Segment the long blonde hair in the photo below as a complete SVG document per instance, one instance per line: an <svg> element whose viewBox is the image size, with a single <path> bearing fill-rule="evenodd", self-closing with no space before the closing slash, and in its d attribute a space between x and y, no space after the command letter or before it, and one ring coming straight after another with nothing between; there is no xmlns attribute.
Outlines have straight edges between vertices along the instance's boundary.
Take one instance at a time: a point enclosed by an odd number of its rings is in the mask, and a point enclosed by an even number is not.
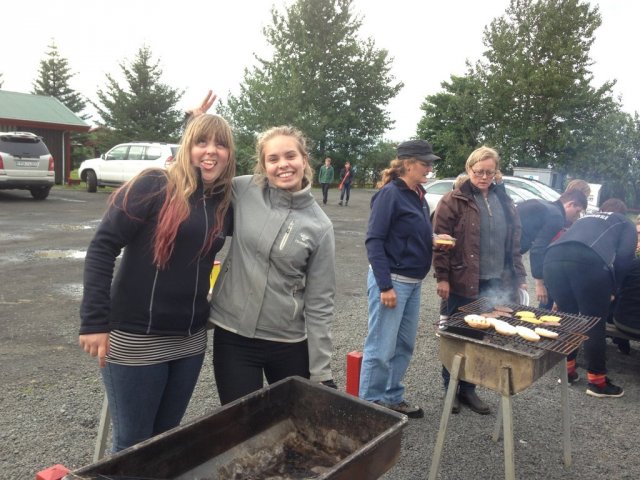
<svg viewBox="0 0 640 480"><path fill-rule="evenodd" d="M190 121L185 130L174 163L170 165L166 171L161 171L167 176L167 183L164 191L150 193L150 197L164 193L164 200L159 213L153 241L153 262L159 268L165 268L173 252L179 226L189 217L191 210L189 200L198 187L198 171L191 163L191 147L202 140L208 141L213 139L215 143L228 147L230 152L229 160L222 173L210 187L210 195L220 195L220 200L215 211L215 221L209 230L207 239L200 254L206 253L223 227L224 219L231 202L231 182L236 170L234 138L230 127L225 119L217 115L203 114ZM113 199L120 191L124 192L122 207L125 212L131 186L145 173L143 172L119 189Z"/></svg>
<svg viewBox="0 0 640 480"><path fill-rule="evenodd" d="M314 172L311 163L307 145L307 141L303 133L298 129L292 126L285 125L273 127L261 133L257 139L256 148L256 156L257 160L254 169L255 178L257 183L263 183L266 179L266 173L264 147L266 143L273 138L279 136L288 136L294 138L296 141L299 153L307 160L304 171L303 187L313 182Z"/></svg>

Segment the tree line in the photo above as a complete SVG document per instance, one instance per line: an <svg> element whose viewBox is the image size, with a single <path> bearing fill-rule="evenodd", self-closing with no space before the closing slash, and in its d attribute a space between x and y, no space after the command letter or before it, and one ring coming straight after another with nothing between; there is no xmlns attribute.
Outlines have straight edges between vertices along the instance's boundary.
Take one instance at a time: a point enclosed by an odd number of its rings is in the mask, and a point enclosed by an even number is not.
<svg viewBox="0 0 640 480"><path fill-rule="evenodd" d="M515 166L553 168L561 173L606 185L605 195L619 197L636 207L640 206L640 117L623 112L620 101L613 96L614 80L594 86L590 50L602 20L598 7L582 0L511 0L507 10L485 27L482 40L486 50L481 59L466 62L466 73L442 82L440 91L425 98L421 105L422 115L416 127L416 137L428 139L443 161L438 164L438 177L453 176L463 171L466 158L473 149L486 143L501 152L503 172L510 173ZM273 52L269 58L255 57L255 65L245 70L238 92L222 100L216 110L232 124L236 135L238 170L245 174L252 169L256 133L276 124L292 124L304 131L310 142L315 167L329 155L339 167L348 159L359 170L358 181L374 185L381 171L395 155L395 144L383 136L394 124L386 107L404 86L391 72L393 59L371 39L359 36L362 18L353 11L353 0L297 0L282 11L272 7L271 24L262 31ZM91 103L99 117L100 133L78 138L74 157L85 157L87 145L103 152L117 143L134 140L178 141L184 114L176 107L185 91L163 83L161 66L148 45L143 45L131 61L118 64L125 81L121 83L107 73L105 85L96 92L96 99L87 100L68 86L73 74L67 61L51 43L33 85L33 93L54 96L76 113L86 116L87 105Z"/></svg>

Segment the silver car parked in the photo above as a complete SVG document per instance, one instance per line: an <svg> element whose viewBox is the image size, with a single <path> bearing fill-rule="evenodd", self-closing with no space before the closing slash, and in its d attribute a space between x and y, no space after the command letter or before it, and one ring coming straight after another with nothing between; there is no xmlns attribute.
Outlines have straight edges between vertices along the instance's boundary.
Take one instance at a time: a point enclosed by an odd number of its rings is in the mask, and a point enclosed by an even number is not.
<svg viewBox="0 0 640 480"><path fill-rule="evenodd" d="M0 132L0 189L18 189L29 190L33 198L37 200L45 200L55 182L54 160L42 138L30 132L15 131L13 132Z"/></svg>

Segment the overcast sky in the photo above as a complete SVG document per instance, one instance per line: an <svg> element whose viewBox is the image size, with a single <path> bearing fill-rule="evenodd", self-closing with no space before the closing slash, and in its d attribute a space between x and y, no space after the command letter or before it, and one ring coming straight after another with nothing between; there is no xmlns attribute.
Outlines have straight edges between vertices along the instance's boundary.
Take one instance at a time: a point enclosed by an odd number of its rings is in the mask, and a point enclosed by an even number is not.
<svg viewBox="0 0 640 480"><path fill-rule="evenodd" d="M96 101L95 90L106 87L105 74L110 72L120 80L118 64L131 61L141 46L147 44L163 70L162 82L186 91L180 106L185 107L197 104L209 87L223 97L230 91L236 94L243 77L243 70L254 63L253 53L267 53L262 28L271 23L270 10L274 4L280 9L292 0L184 0L177 2L153 2L138 0L69 0L58 2L47 0L31 0L25 3L2 1L0 33L4 41L0 63L4 90L29 93L49 43L54 39L62 56L67 59L74 76L69 84L90 99ZM446 2L417 0L355 0L355 13L363 18L362 36L373 38L377 48L386 48L394 59L392 74L406 86L389 105L390 117L397 122L386 138L399 141L414 136L417 123L421 116L420 105L425 97L441 90L440 83L465 72L465 60L477 61L483 53L482 29L507 9L510 0L450 0ZM622 96L623 108L630 113L640 110L639 68L635 55L639 43L635 33L640 15L640 2L633 0L602 0L594 3L599 5L603 21L592 49L593 69L596 85L616 78L615 94Z"/></svg>

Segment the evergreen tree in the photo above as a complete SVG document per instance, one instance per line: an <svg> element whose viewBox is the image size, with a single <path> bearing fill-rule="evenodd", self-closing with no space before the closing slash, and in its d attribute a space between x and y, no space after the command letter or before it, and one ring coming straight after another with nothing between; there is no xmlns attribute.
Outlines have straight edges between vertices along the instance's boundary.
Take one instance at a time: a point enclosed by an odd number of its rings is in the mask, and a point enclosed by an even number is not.
<svg viewBox="0 0 640 480"><path fill-rule="evenodd" d="M607 82L594 89L591 68L590 49L595 39L594 33L602 23L598 8L580 0L511 0L505 15L494 20L484 31L485 59L477 64L477 71L486 88L486 96L491 100L485 104L490 120L487 125L487 134L492 143L498 147L506 163L537 167L553 166L563 171L584 153L585 142L592 134L598 120L616 108L610 93L614 82Z"/></svg>
<svg viewBox="0 0 640 480"><path fill-rule="evenodd" d="M582 178L586 170L584 163L593 144L592 140L602 126L599 121L620 109L612 98L612 82L606 82L599 87L593 87L592 61L589 55L595 31L602 24L598 8L579 0L512 0L504 15L493 20L484 32L484 43L487 48L482 59L469 69L464 77L452 77L450 82L443 84L443 92L427 97L422 107L425 113L418 126L418 133L433 142L435 150L446 160L439 167L438 175L455 175L463 170L464 161L473 149L483 144L497 148L501 155L503 172L509 173L513 166L548 167Z"/></svg>
<svg viewBox="0 0 640 480"><path fill-rule="evenodd" d="M121 86L112 75L107 74L107 87L96 92L100 103L93 103L101 118L104 126L108 128L110 133L105 139L110 145L98 145L102 151L117 143L132 141L148 141L177 142L180 138L183 116L183 112L177 108L177 104L184 93L161 82L162 71L159 66L159 61L154 61L149 47L143 46L138 51L133 61L129 65L124 62L119 65L127 86Z"/></svg>
<svg viewBox="0 0 640 480"><path fill-rule="evenodd" d="M77 114L82 118L86 120L90 116L81 114L86 109L87 102L82 95L72 89L69 84L70 79L76 74L71 72L67 59L61 56L53 39L46 53L46 57L40 61L38 76L33 83L32 94L51 96L57 99L73 112Z"/></svg>
<svg viewBox="0 0 640 480"><path fill-rule="evenodd" d="M470 69L467 75L460 77L452 75L449 82L442 82L443 91L427 97L420 108L425 112L417 127L418 136L427 140L433 144L434 152L443 159L435 165L438 177L456 176L464 171L467 157L474 149L484 141L484 131L487 119L483 106L483 85Z"/></svg>
<svg viewBox="0 0 640 480"><path fill-rule="evenodd" d="M272 25L265 28L264 33L274 52L271 59L257 58L258 66L246 71L239 95L229 97L227 104L230 119L241 138L253 139L255 133L274 125L292 124L301 129L311 141L312 156L318 161L329 155L339 164L346 160L357 161L376 145L382 135L393 124L385 107L403 86L401 82L396 83L390 72L390 61L387 51L376 49L373 40L360 40L357 34L362 21L351 13L352 0L297 0L282 15L274 8L272 12Z"/></svg>

